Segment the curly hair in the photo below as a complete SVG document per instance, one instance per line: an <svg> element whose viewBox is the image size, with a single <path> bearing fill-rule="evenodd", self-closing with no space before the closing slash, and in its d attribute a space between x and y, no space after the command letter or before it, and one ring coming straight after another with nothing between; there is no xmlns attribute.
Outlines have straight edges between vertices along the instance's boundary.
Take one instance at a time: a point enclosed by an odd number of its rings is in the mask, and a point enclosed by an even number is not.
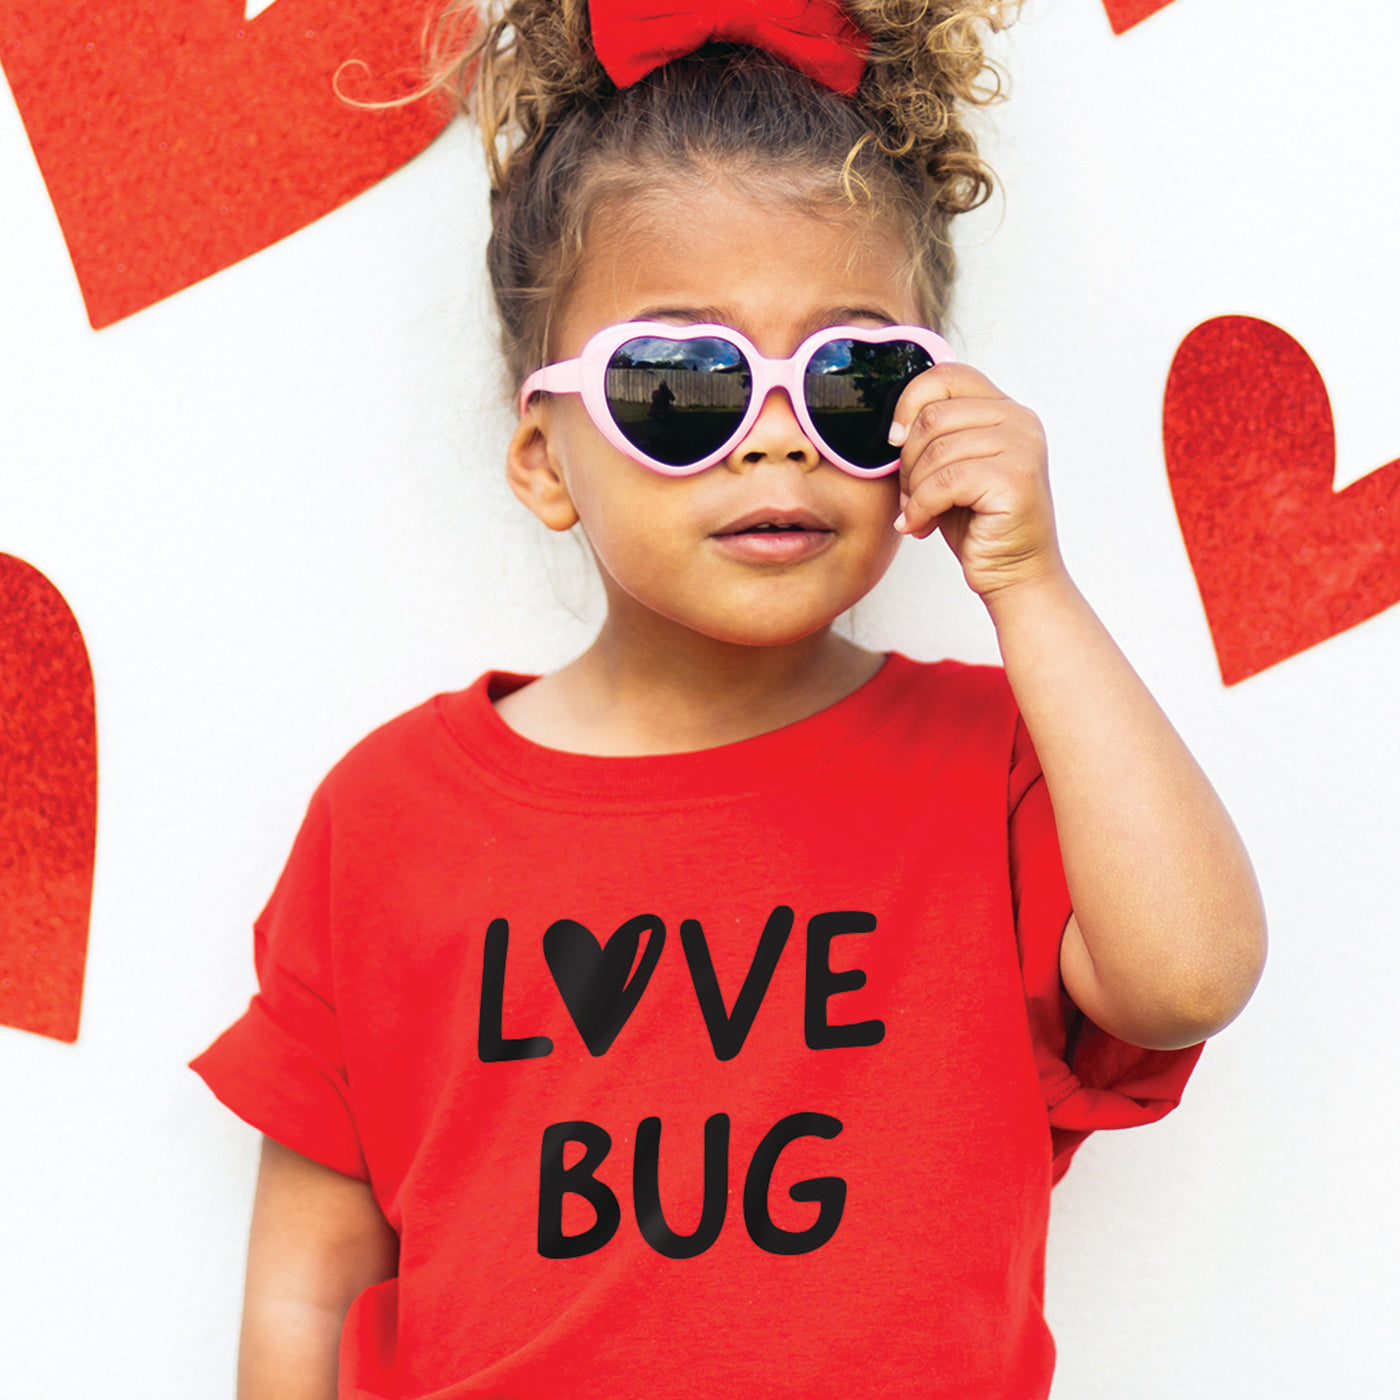
<svg viewBox="0 0 1400 1400"><path fill-rule="evenodd" d="M501 0L482 14L475 0L451 0L428 40L428 90L444 94L476 120L485 147L492 185L492 233L487 256L508 368L517 383L546 360L551 314L578 267L587 217L606 199L691 175L755 175L814 208L843 202L902 219L911 253L911 281L926 319L936 325L946 311L954 265L947 232L950 219L987 201L994 183L965 120L969 111L1001 96L1001 75L985 53L985 37L1008 23L1020 0L844 0L845 10L871 40L866 69L854 98L843 98L764 52L733 44L711 44L619 90L594 53L586 0Z"/></svg>

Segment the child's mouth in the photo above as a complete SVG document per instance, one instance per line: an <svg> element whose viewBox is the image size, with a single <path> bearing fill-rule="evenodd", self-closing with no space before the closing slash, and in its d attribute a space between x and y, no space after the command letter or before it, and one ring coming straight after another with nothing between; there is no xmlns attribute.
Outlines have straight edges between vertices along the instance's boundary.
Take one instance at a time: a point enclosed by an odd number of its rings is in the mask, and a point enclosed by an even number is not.
<svg viewBox="0 0 1400 1400"><path fill-rule="evenodd" d="M754 513L735 520L715 533L712 538L729 553L750 562L791 562L805 558L825 547L835 536L828 525L809 513L783 511L775 513Z"/></svg>

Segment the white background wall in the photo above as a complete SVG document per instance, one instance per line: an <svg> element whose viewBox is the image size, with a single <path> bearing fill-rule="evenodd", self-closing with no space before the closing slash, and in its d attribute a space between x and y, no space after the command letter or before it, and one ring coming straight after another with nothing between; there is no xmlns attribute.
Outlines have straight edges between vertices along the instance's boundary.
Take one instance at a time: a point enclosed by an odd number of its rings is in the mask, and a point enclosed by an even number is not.
<svg viewBox="0 0 1400 1400"><path fill-rule="evenodd" d="M75 1046L0 1027L0 1393L15 1400L228 1400L232 1395L243 1247L257 1143L183 1065L241 1010L252 988L249 923L272 885L313 784L344 749L379 721L488 667L550 668L584 643L589 629L558 600L590 601L579 553L542 537L500 481L509 417L498 396L484 278L485 185L471 134L458 127L382 185L283 243L100 334L89 330L56 222L9 96L0 110L0 546L48 574L83 625L96 674L101 768L96 888L81 1036ZM1342 483L1400 455L1396 327L1400 11L1380 0L1329 10L1298 0L1182 0L1118 39L1095 0L1036 0L1007 48L1016 86L990 150L1010 193L998 208L968 220L956 338L964 354L1046 419L1065 548L1077 577L1218 783L1254 854L1272 919L1272 962L1251 1008L1208 1049L1183 1108L1159 1126L1090 1141L1056 1198L1047 1293L1062 1356L1055 1400L1400 1397L1400 1216L1394 869L1400 832L1399 608L1227 691L1221 684L1168 491L1160 444L1160 398L1174 348L1200 319L1238 311L1274 320L1303 342L1326 376L1337 415ZM994 657L992 634L933 543L910 547L856 622L861 639L926 656Z"/></svg>

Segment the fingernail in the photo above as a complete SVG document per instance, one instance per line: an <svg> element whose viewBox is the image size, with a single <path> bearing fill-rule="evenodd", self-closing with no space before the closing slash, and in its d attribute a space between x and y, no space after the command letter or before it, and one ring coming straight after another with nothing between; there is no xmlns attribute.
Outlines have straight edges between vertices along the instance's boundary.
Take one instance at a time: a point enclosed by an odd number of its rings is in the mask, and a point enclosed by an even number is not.
<svg viewBox="0 0 1400 1400"><path fill-rule="evenodd" d="M910 498L909 493L901 490L899 498L899 503L901 511L906 509Z"/></svg>
<svg viewBox="0 0 1400 1400"><path fill-rule="evenodd" d="M908 428L895 421L889 430L888 441L891 446L899 447L903 445L908 435Z"/></svg>
<svg viewBox="0 0 1400 1400"><path fill-rule="evenodd" d="M893 523L893 527L897 532L904 533L907 528L907 522L905 514L902 510Z"/></svg>

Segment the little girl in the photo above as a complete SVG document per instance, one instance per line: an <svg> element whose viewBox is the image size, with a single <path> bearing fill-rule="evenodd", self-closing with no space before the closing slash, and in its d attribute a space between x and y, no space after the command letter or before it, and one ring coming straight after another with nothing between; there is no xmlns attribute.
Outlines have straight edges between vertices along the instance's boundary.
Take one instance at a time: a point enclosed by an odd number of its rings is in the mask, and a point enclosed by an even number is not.
<svg viewBox="0 0 1400 1400"><path fill-rule="evenodd" d="M1041 1297L1049 1192L1090 1130L1154 1121L1175 1105L1203 1041L1240 1012L1263 966L1263 915L1246 854L1211 788L1070 580L1057 550L1041 426L935 336L949 293L948 221L988 189L963 114L978 95L992 5L981 0L732 0L683 6L600 0L515 0L448 65L448 80L478 107L496 177L489 261L520 418L506 461L511 489L551 531L582 527L606 589L607 619L584 655L549 676L493 674L391 722L354 749L321 785L255 936L259 995L195 1066L224 1101L266 1135L252 1225L238 1394L248 1400L318 1397L905 1397L1043 1400L1054 1363ZM831 626L881 578L903 538L941 534L995 623L1006 670L871 654Z"/></svg>

